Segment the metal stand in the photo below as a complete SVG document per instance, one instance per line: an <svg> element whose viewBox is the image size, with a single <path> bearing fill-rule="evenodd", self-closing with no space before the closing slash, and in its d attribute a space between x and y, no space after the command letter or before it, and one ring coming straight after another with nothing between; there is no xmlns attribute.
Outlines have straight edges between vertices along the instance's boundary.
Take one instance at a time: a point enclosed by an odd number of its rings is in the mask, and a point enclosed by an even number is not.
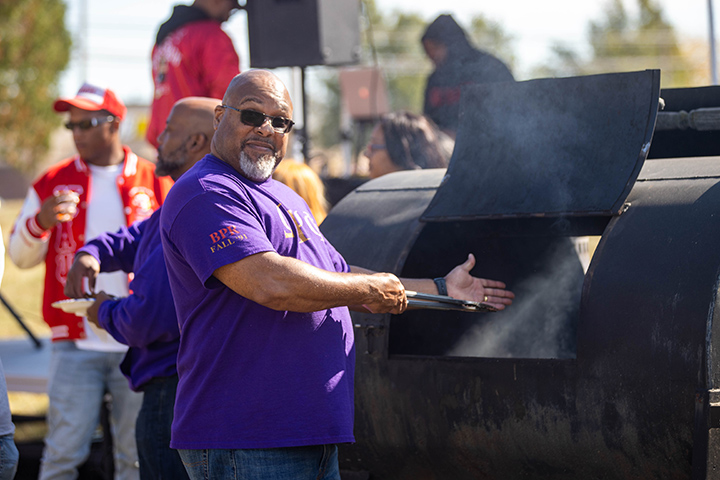
<svg viewBox="0 0 720 480"><path fill-rule="evenodd" d="M310 158L310 149L309 132L307 108L307 97L305 85L306 85L306 67L302 66L301 69L301 89L303 126L302 131L302 137L300 140L302 144L302 149L304 160L307 164Z"/></svg>
<svg viewBox="0 0 720 480"><path fill-rule="evenodd" d="M35 336L23 321L19 315L11 306L0 292L0 301L25 331L36 346L34 347L38 349L42 348L42 344Z"/></svg>

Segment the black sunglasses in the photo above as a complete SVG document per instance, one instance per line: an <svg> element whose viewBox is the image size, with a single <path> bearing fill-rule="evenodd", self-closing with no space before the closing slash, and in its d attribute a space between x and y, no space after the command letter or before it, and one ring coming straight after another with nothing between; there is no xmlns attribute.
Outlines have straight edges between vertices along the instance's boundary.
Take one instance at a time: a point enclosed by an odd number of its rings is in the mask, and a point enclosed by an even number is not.
<svg viewBox="0 0 720 480"><path fill-rule="evenodd" d="M254 110L246 109L240 109L224 104L220 107L230 109L239 112L242 123L254 127L259 127L263 125L267 119L269 119L272 127L277 133L289 133L294 125L293 121L287 118L279 116L271 116Z"/></svg>
<svg viewBox="0 0 720 480"><path fill-rule="evenodd" d="M68 122L64 125L68 130L73 130L77 127L81 130L88 130L92 128L96 127L101 124L110 122L114 121L116 117L110 115L106 117L95 117L90 119L82 120L78 122Z"/></svg>

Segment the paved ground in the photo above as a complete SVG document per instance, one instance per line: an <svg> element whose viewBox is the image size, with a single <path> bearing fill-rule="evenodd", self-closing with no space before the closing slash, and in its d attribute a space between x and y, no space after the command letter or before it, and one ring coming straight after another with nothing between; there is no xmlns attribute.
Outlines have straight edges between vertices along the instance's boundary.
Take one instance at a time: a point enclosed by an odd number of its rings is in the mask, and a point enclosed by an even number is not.
<svg viewBox="0 0 720 480"><path fill-rule="evenodd" d="M48 369L50 356L50 341L46 338L40 339L42 347L38 348L29 337L25 339L4 340L0 342L0 358L3 364L8 390L13 391L37 393L45 393L47 384Z"/></svg>

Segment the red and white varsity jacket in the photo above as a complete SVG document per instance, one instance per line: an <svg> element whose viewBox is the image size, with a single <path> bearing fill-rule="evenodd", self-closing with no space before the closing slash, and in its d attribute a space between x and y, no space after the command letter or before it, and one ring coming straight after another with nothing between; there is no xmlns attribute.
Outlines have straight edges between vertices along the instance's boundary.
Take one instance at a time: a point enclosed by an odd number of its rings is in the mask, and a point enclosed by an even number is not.
<svg viewBox="0 0 720 480"><path fill-rule="evenodd" d="M85 240L87 204L92 192L90 167L77 155L52 166L36 180L29 190L22 209L12 229L8 246L8 255L19 268L30 268L44 261L46 267L42 310L44 319L51 329L53 341L83 339L85 335L82 318L51 307L52 302L68 298L64 296L64 285L76 250L84 245ZM155 165L150 161L140 158L124 146L125 155L123 169L117 179L117 185L124 207L124 213L127 225L149 217L163 202L173 182L169 177L155 177ZM44 231L35 220L43 202L57 191L72 190L79 195L78 213L72 220L58 224L50 230Z"/></svg>

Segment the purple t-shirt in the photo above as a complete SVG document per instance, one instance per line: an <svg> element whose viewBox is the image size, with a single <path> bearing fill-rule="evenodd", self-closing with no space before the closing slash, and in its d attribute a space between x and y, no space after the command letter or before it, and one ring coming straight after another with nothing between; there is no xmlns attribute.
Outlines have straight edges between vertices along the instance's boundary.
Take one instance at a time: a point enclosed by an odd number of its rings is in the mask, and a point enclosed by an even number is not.
<svg viewBox="0 0 720 480"><path fill-rule="evenodd" d="M273 251L330 271L346 272L350 269L340 255L321 234L307 204L288 187L272 179L258 184L244 178L230 166L209 154L179 179L168 195L161 213L161 238L181 332L178 365L179 380L172 433L171 447L179 449L232 449L267 448L352 442L354 354L354 339L350 315L345 307L310 313L278 311L262 306L235 293L212 276L215 269L260 252Z"/></svg>

